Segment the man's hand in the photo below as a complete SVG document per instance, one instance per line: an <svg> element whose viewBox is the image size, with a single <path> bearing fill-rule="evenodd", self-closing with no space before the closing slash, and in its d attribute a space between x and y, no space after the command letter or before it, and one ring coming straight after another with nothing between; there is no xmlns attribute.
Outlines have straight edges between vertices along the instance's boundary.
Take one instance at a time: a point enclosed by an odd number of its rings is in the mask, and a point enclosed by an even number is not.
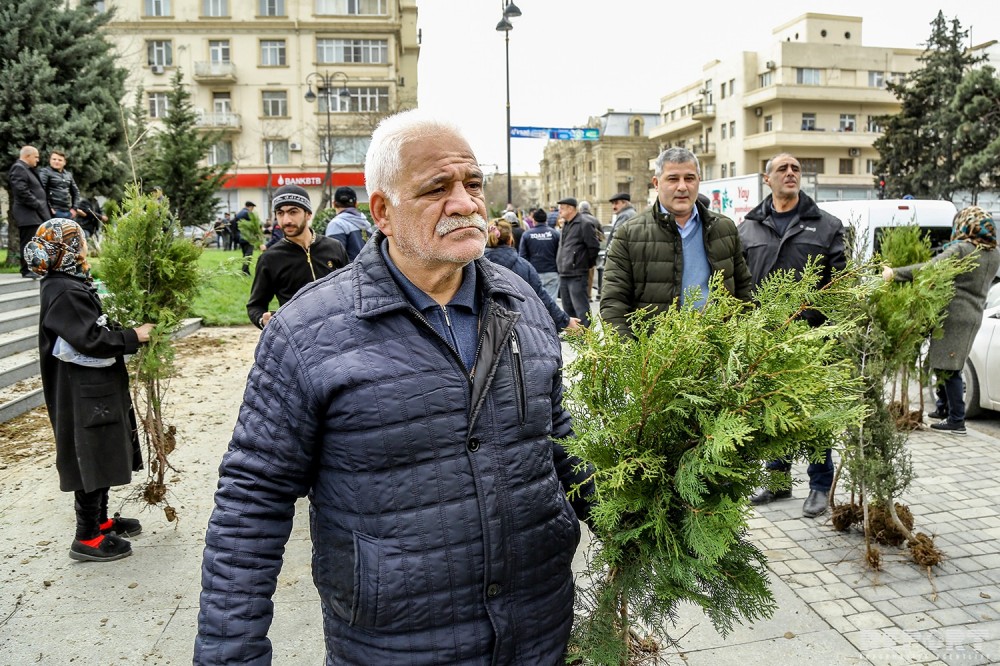
<svg viewBox="0 0 1000 666"><path fill-rule="evenodd" d="M75 219L77 216L77 210L73 208L71 208L70 211L71 219Z"/></svg>
<svg viewBox="0 0 1000 666"><path fill-rule="evenodd" d="M892 268L886 265L883 269L882 276L885 281L892 281L894 277L894 272Z"/></svg>
<svg viewBox="0 0 1000 666"><path fill-rule="evenodd" d="M262 315L261 322L261 328L266 327L266 326L272 317L272 314L269 310Z"/></svg>
<svg viewBox="0 0 1000 666"><path fill-rule="evenodd" d="M581 324L581 320L579 318L571 317L569 322L564 330L572 333L573 334L578 334L585 330Z"/></svg>
<svg viewBox="0 0 1000 666"><path fill-rule="evenodd" d="M150 323L145 323L140 326L133 329L136 333L140 343L144 343L150 341L150 334L153 328L154 328L154 324Z"/></svg>

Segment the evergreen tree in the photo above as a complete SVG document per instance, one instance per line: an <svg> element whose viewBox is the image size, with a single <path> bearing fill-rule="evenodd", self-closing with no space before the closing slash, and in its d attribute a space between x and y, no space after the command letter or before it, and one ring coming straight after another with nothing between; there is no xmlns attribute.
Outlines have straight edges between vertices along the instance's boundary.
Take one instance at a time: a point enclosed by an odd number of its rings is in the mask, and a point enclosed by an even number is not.
<svg viewBox="0 0 1000 666"><path fill-rule="evenodd" d="M6 161L0 172L0 183L6 188L7 166L17 158L19 149L26 144L35 145L41 153L44 165L49 150L58 149L67 153L70 169L83 194L119 195L126 173L122 159L123 127L119 103L124 95L126 70L118 66L112 45L103 35L103 28L111 18L112 12L97 12L95 0L81 0L71 6L63 0L9 0L0 3L0 152ZM17 234L10 234L8 260L16 262Z"/></svg>
<svg viewBox="0 0 1000 666"><path fill-rule="evenodd" d="M899 114L881 118L886 131L873 143L880 156L876 169L876 176L886 176L886 196L899 197L908 194L918 197L951 199L953 193L960 188L955 177L959 159L956 148L958 117L951 108L957 87L973 65L981 60L965 51L963 43L968 34L957 19L947 21L940 11L931 24L932 30L924 52L919 59L923 66L912 73L905 82L889 82L886 87L902 102Z"/></svg>
<svg viewBox="0 0 1000 666"><path fill-rule="evenodd" d="M152 149L142 163L143 181L146 187L160 187L171 203L173 212L182 225L210 225L214 222L217 203L215 195L227 177L228 163L209 166L204 164L210 149L219 139L218 133L202 133L197 126L197 116L191 104L191 95L184 83L182 73L178 68L171 81L171 89L167 96L167 112L162 129L150 139Z"/></svg>
<svg viewBox="0 0 1000 666"><path fill-rule="evenodd" d="M985 66L971 71L959 85L951 105L957 121L956 145L959 155L956 174L956 183L960 189L968 189L972 194L972 203L975 204L981 191L1000 187L1000 82L993 67Z"/></svg>

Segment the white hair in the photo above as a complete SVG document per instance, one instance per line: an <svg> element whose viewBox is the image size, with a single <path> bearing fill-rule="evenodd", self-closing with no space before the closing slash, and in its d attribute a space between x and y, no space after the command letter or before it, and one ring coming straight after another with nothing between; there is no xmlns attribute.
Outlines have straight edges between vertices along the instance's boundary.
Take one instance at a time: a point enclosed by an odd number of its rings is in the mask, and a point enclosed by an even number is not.
<svg viewBox="0 0 1000 666"><path fill-rule="evenodd" d="M461 137L459 129L452 123L431 117L417 108L384 118L374 130L366 155L364 168L366 189L370 197L373 192L378 191L383 192L393 205L399 205L398 181L403 169L401 154L403 147L409 142L417 139L446 133Z"/></svg>
<svg viewBox="0 0 1000 666"><path fill-rule="evenodd" d="M591 205L589 201L583 200L579 202L579 208L580 212L589 213L591 212Z"/></svg>

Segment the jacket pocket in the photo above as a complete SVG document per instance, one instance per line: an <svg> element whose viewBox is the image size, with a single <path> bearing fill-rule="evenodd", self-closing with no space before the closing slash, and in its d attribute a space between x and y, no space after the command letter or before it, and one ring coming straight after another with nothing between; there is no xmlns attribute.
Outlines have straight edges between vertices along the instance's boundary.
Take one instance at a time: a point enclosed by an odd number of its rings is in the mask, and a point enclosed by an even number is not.
<svg viewBox="0 0 1000 666"><path fill-rule="evenodd" d="M525 424L526 410L526 390L522 359L518 338L516 332L512 331L510 347L512 359L512 378L519 423L521 425Z"/></svg>
<svg viewBox="0 0 1000 666"><path fill-rule="evenodd" d="M105 426L120 423L122 415L119 403L117 386L115 382L106 382L98 384L81 384L80 389L80 423L86 428Z"/></svg>
<svg viewBox="0 0 1000 666"><path fill-rule="evenodd" d="M376 620L378 607L379 571L381 559L381 547L378 540L370 536L354 532L354 597L352 607L351 626L372 627L376 625Z"/></svg>

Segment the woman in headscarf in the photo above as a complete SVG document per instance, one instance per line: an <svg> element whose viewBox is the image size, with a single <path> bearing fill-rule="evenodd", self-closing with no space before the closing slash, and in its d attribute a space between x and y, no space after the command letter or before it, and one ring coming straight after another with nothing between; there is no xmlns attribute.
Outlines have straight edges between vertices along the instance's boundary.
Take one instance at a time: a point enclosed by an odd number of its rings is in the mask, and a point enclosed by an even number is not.
<svg viewBox="0 0 1000 666"><path fill-rule="evenodd" d="M22 252L31 271L42 276L40 318L38 340L43 391L56 442L56 464L61 490L75 494L76 532L69 554L72 559L84 561L112 561L131 555L131 544L123 538L142 532L139 520L108 515L108 487L130 484L132 472L143 468L129 388L129 381L123 355L136 352L140 344L148 341L153 324L123 329L107 322L86 262L87 244L82 228L73 220L57 218L43 223Z"/></svg>
<svg viewBox="0 0 1000 666"><path fill-rule="evenodd" d="M551 316L558 332L568 329L572 330L581 328L578 318L572 318L558 306L542 285L541 280L532 264L520 256L514 246L512 224L504 218L499 218L490 223L486 244L485 257L494 263L509 269L523 279L539 296Z"/></svg>
<svg viewBox="0 0 1000 666"><path fill-rule="evenodd" d="M942 337L930 340L929 357L930 365L936 378L937 409L927 415L941 422L931 424L932 429L956 435L966 435L962 372L981 322L989 288L1000 267L1000 253L997 249L996 225L990 214L975 205L961 210L954 219L951 239L944 247L943 251L928 262L935 262L950 257L976 256L978 260L975 269L956 276L954 283L954 296L947 306ZM924 263L905 267L884 269L883 276L886 280L911 281L914 274Z"/></svg>

